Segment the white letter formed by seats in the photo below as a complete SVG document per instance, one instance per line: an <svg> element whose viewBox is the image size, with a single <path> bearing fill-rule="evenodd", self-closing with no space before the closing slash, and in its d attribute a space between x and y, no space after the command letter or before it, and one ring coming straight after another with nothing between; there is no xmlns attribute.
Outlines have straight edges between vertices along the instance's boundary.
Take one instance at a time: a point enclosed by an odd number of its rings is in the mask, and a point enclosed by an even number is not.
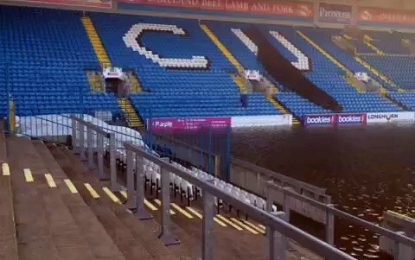
<svg viewBox="0 0 415 260"><path fill-rule="evenodd" d="M147 49L139 44L137 40L145 30L150 31L171 32L175 35L185 35L185 31L181 28L175 25L157 24L139 23L132 26L130 30L126 33L123 39L127 47L132 49L142 55L163 67L176 68L189 68L206 69L208 65L208 61L206 57L202 56L194 56L190 59L178 58L162 58L157 54Z"/></svg>

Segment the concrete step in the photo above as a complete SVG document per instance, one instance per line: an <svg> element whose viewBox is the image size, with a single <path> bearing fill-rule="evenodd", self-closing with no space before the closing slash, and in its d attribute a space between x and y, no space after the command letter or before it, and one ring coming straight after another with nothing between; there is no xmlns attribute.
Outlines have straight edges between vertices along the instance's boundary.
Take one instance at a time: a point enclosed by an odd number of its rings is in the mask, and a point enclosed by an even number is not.
<svg viewBox="0 0 415 260"><path fill-rule="evenodd" d="M15 211L13 201L13 195L11 183L11 177L8 170L9 165L7 162L7 158L6 139L4 135L2 126L4 125L0 121L0 164L3 169L0 174L0 243L0 259L9 259L13 260L18 259L17 240L16 236Z"/></svg>
<svg viewBox="0 0 415 260"><path fill-rule="evenodd" d="M114 241L127 257L133 259L185 259L189 257L188 248L182 245L166 248L157 237L159 234L159 225L154 220L140 221L133 215L122 205L111 200L103 190L104 187L109 187L108 183L101 183L94 176L95 172L87 170L77 157L70 151L60 148L51 148L52 153L60 154L66 158L59 161L64 169L71 177L75 185L81 190L81 194L86 202L96 214L107 230L107 232L113 235ZM86 190L82 188L83 183L89 183L100 197L96 199L92 198L91 194Z"/></svg>
<svg viewBox="0 0 415 260"><path fill-rule="evenodd" d="M50 182L46 182L45 173L52 174L52 170L47 167L30 139L24 138L12 137L7 140L10 148L10 157L12 184L15 197L15 205L19 258L26 259L124 259L109 237L105 233L97 220L92 214L88 214L88 208L83 202L79 195L69 192L63 181L65 176L53 178L57 188L50 187ZM84 218L79 218L79 214L72 214L73 205L81 206L79 210L83 214ZM97 236L100 240L96 241Z"/></svg>

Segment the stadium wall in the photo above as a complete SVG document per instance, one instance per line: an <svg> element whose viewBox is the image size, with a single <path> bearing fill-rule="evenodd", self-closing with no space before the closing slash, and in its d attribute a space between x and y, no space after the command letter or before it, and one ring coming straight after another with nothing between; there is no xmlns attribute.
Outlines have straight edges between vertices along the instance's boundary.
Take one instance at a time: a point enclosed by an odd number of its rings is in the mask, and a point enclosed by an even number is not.
<svg viewBox="0 0 415 260"><path fill-rule="evenodd" d="M314 1L310 0L294 1L248 0L236 0L232 1L212 0L175 1L161 0L55 0L3 0L0 4L9 5L38 7L73 10L115 13L195 19L274 24L282 24L306 26L316 26L334 28L342 28L348 24L356 24L365 29L381 30L396 29L411 32L415 32L415 1L400 2L401 10L389 9L395 7L388 1L375 1L369 0L352 2L344 0L334 0Z"/></svg>

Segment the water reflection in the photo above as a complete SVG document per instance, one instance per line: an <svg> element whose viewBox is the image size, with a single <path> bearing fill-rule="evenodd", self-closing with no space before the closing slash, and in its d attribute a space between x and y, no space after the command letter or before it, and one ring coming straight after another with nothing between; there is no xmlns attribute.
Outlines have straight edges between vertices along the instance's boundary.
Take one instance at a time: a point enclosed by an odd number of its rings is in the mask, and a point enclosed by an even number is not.
<svg viewBox="0 0 415 260"><path fill-rule="evenodd" d="M341 209L366 220L379 223L382 219L382 213L386 210L392 210L415 218L415 126L405 126L372 126L364 127L320 128L277 129L273 128L235 130L232 134L232 154L270 169L319 186L327 188L327 192L333 197L333 201ZM348 223L336 220L336 245L360 259L385 258L379 255L378 235Z"/></svg>

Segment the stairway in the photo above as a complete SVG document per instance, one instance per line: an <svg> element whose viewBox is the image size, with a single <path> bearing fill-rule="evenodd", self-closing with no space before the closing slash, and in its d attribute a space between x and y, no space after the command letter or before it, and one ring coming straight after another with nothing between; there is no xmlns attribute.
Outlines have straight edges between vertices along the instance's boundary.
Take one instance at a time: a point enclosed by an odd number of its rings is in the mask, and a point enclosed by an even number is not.
<svg viewBox="0 0 415 260"><path fill-rule="evenodd" d="M247 93L248 91L248 89L245 82L245 79L243 78L239 75L231 75L232 78L235 83L239 88L242 93Z"/></svg>
<svg viewBox="0 0 415 260"><path fill-rule="evenodd" d="M201 28L207 35L212 41L220 50L227 59L229 60L231 64L233 64L236 69L239 73L243 73L244 72L244 68L243 67L239 62L224 45L216 36L210 29L207 25L201 24L200 26Z"/></svg>
<svg viewBox="0 0 415 260"><path fill-rule="evenodd" d="M16 233L16 221L14 205L13 200L14 202L12 187L10 167L7 161L7 157L6 140L5 136L3 132L3 123L4 122L0 121L0 161L1 165L0 182L0 217L1 221L0 232L0 259L18 260L18 249Z"/></svg>
<svg viewBox="0 0 415 260"><path fill-rule="evenodd" d="M396 84L386 76L379 71L368 63L365 60L358 56L354 56L355 60L362 65L367 69L373 73L375 75L391 86L395 88L400 92L404 92L404 90L402 89ZM387 92L386 88L385 90L384 88L383 92Z"/></svg>
<svg viewBox="0 0 415 260"><path fill-rule="evenodd" d="M128 124L129 127L134 128L143 128L144 126L138 115L131 102L128 98L120 98L119 97L118 102L124 113L124 115Z"/></svg>
<svg viewBox="0 0 415 260"><path fill-rule="evenodd" d="M372 44L373 40L369 35L365 34L363 40L364 44L372 50L378 55L383 56L386 54L374 45Z"/></svg>
<svg viewBox="0 0 415 260"><path fill-rule="evenodd" d="M138 93L143 91L143 90L136 75L132 72L127 72L128 77L130 82L131 88L131 93Z"/></svg>
<svg viewBox="0 0 415 260"><path fill-rule="evenodd" d="M271 95L267 97L267 100L275 106L278 110L283 112L285 114L292 114L292 124L295 125L299 125L301 124L299 120L290 112L279 102Z"/></svg>
<svg viewBox="0 0 415 260"><path fill-rule="evenodd" d="M109 57L106 52L102 42L93 24L91 19L87 16L83 16L81 19L82 22L89 38L99 62L105 67L106 66L111 66L111 63Z"/></svg>
<svg viewBox="0 0 415 260"><path fill-rule="evenodd" d="M34 142L25 137L7 137L8 161L10 167L10 175L12 187L15 218L17 249L19 259L93 259L97 258L116 259L125 259L110 237L104 230L100 222L83 201L77 192L70 189L71 182L63 172L58 172L56 167L47 156L48 151L41 141ZM12 228L2 221L3 230ZM1 259L18 259L10 256Z"/></svg>
<svg viewBox="0 0 415 260"><path fill-rule="evenodd" d="M95 71L87 71L86 73L91 91L96 92L105 92L105 86L103 83L103 79L101 74Z"/></svg>
<svg viewBox="0 0 415 260"><path fill-rule="evenodd" d="M310 38L303 33L301 31L297 30L297 34L299 35L306 41L321 53L333 63L345 72L348 78L351 75L353 75L353 73L335 58L322 48ZM352 86L359 92L362 92L362 89L361 89L357 86L353 84Z"/></svg>

